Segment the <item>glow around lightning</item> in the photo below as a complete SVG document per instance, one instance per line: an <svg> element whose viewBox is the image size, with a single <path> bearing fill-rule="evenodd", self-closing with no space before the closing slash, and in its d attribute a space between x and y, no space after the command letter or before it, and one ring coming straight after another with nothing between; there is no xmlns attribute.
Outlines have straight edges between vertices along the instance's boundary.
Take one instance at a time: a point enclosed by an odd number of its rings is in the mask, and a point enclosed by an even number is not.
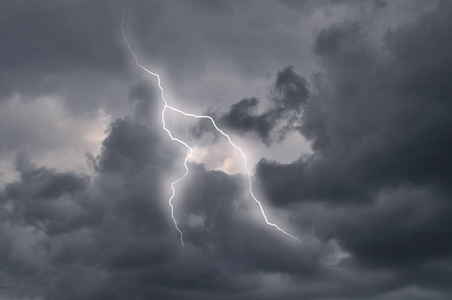
<svg viewBox="0 0 452 300"><path fill-rule="evenodd" d="M173 136L170 130L166 127L165 114L168 109L188 117L199 119L208 119L219 133L225 137L233 147L239 151L244 161L244 165L247 175L249 186L249 190L250 194L259 207L266 224L273 227L285 235L295 240L301 244L301 240L282 229L276 224L269 221L261 203L254 194L252 186L251 174L247 165L247 158L243 150L232 141L229 135L219 128L212 117L204 115L196 115L191 113L187 113L181 110L168 105L168 103L164 95L164 90L161 84L161 80L159 75L147 69L147 68L140 64L137 56L133 50L128 40L123 26L125 18L124 9L121 24L121 31L127 47L134 58L136 66L157 79L157 83L161 93L161 99L165 102L161 114L162 129L169 135L170 139L179 143L186 147L188 151L184 161L185 172L181 177L171 183L172 194L168 201L171 211L171 215L176 229L179 233L182 246L184 246L183 235L174 216L174 208L172 201L176 195L175 185L184 179L188 175L189 171L187 164L188 161L193 154L193 149L185 142Z"/></svg>

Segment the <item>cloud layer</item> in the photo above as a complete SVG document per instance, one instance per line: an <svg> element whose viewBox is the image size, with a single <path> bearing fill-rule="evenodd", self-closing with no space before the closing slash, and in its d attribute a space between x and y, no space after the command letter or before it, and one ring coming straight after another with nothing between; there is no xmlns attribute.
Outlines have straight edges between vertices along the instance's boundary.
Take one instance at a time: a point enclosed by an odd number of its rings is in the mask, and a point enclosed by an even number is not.
<svg viewBox="0 0 452 300"><path fill-rule="evenodd" d="M178 188L175 215L184 234L186 247L182 247L171 219L167 200L170 194L169 183L183 172L184 149L172 142L160 126L161 99L154 83L134 70L119 34L120 9L111 3L86 1L34 3L11 1L0 6L1 34L0 79L0 166L10 166L1 171L0 204L0 299L430 299L447 300L452 294L449 281L452 276L452 188L452 82L452 45L449 38L452 27L452 5L447 1L430 2L338 1L222 2L190 1L179 3L131 1L125 8L136 16L128 25L143 53L154 49L161 67L177 73L173 82L187 78L173 94L183 94L189 85L205 89L208 97L218 91L217 86L230 84L244 94L239 97L220 95L222 103L207 99L179 104L210 112L230 134L259 143L263 148L286 143L290 133L302 135L309 143L313 154L302 154L298 148L290 149L300 157L289 164L263 157L253 168L253 179L270 219L302 239L303 247L266 225L249 194L246 176L207 169L202 163L189 163L190 175ZM91 148L67 152L84 141L84 133L99 134L99 109L109 117L99 154ZM223 72L233 65L242 84L221 76L209 78L209 64L218 65ZM188 128L192 143L213 129L201 121ZM298 47L304 48L302 61L315 60L306 72L295 58ZM313 24L309 35L294 41L297 26ZM72 160L85 160L90 172L71 171ZM259 95L250 95L246 85L262 88L262 82L266 82ZM188 34L187 23L203 30ZM260 71L268 61L270 76ZM178 16L172 25L164 26L171 16ZM280 42L282 36L287 42L286 52ZM172 45L187 45L171 52Z"/></svg>

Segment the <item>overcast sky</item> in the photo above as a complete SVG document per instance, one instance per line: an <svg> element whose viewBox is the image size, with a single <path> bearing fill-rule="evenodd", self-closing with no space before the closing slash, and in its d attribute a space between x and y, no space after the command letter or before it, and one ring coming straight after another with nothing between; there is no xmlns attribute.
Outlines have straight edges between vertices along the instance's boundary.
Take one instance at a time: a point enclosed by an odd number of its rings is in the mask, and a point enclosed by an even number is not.
<svg viewBox="0 0 452 300"><path fill-rule="evenodd" d="M418 0L353 0L134 1L33 1L9 0L0 2L0 299L93 299L279 299L452 300L452 1ZM187 112L210 115L246 153L254 191L261 201L269 220L301 240L302 245L265 223L263 215L250 194L242 155L207 121L197 121L167 110L168 129L194 149L187 176L177 187L173 213L185 238L183 248L168 205L172 182L184 174L185 147L171 140L162 128L161 113L164 106L155 78L137 68L120 31L124 7L124 30L142 65L160 74L169 104Z"/></svg>

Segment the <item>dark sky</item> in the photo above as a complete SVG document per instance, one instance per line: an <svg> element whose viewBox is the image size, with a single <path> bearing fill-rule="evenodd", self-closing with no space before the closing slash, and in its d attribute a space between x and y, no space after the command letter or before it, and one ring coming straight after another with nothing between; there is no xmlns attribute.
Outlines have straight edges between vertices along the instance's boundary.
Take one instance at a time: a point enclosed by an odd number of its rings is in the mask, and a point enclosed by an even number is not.
<svg viewBox="0 0 452 300"><path fill-rule="evenodd" d="M171 140L161 126L162 101L156 81L136 67L120 33L122 7L115 1L35 1L9 0L0 3L0 299L106 299L275 299L452 300L452 2L412 0L386 1L318 0L244 1L120 1L125 10L125 30L143 65L160 74L169 103L188 112L209 114L246 152L255 190L270 220L302 240L303 246L266 224L257 205L250 196L240 154L208 123L167 112L168 127L195 150L188 175L178 187L174 202L176 218L184 234L185 248L181 244L169 212L170 183L184 173L185 148Z"/></svg>

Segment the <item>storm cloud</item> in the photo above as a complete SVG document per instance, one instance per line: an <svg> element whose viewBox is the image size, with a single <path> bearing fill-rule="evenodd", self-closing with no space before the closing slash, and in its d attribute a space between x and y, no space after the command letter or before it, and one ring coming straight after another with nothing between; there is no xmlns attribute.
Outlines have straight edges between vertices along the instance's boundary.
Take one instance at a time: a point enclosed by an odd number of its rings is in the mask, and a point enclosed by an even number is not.
<svg viewBox="0 0 452 300"><path fill-rule="evenodd" d="M261 114L254 113L259 103L258 98L246 98L231 106L230 111L226 113L219 118L220 123L228 128L242 133L250 131L256 133L263 143L270 145L274 140L282 142L288 131L295 130L301 118L301 112L309 96L309 91L306 80L294 72L293 67L289 67L277 73L277 78L271 94L271 107Z"/></svg>
<svg viewBox="0 0 452 300"><path fill-rule="evenodd" d="M246 174L209 169L201 162L189 162L189 175L177 187L174 215L184 235L185 248L181 244L168 203L171 182L183 174L186 148L172 141L161 127L162 103L157 83L135 68L120 35L121 6L113 1L30 2L10 1L0 3L0 80L0 299L420 299L450 300L452 293L452 218L452 79L452 5L447 1L192 1L181 2L141 1L124 2L127 32L142 61L161 73L170 105L209 115L235 140L251 140L256 149L243 149L253 155L267 149L273 158L262 156L256 165L249 165L257 196L261 199L269 219L303 241L301 245L266 224L259 208L250 196ZM183 120L171 115L168 124L187 131L192 146L206 133L215 133L207 121L175 126ZM289 163L276 146L285 148L299 158ZM217 134L210 147L221 145L225 138ZM299 136L307 145L297 145Z"/></svg>

